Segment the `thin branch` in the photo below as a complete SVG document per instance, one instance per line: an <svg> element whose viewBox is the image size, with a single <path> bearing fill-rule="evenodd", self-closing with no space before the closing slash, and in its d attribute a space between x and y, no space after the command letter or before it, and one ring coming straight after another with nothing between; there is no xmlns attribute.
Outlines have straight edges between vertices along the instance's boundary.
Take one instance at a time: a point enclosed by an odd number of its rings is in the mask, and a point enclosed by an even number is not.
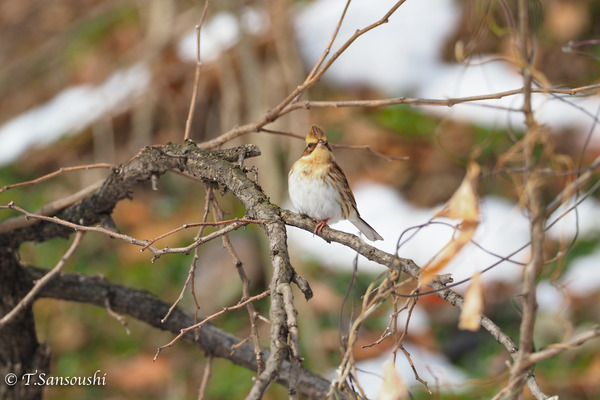
<svg viewBox="0 0 600 400"><path fill-rule="evenodd" d="M246 222L234 222L221 229L211 233L201 238L196 240L192 243L186 247L172 248L167 247L159 250L151 246L148 248L153 254L152 262L153 262L160 257L167 254L189 254L193 250L205 243L212 240L238 229L249 224Z"/></svg>
<svg viewBox="0 0 600 400"><path fill-rule="evenodd" d="M224 228L196 240L186 247L174 248L168 248L159 249L148 244L146 240L139 240L127 235L121 234L99 226L94 227L77 224L63 220L55 216L51 217L41 215L33 214L10 202L7 206L0 206L0 209L11 209L24 214L26 219L36 219L57 224L71 228L76 231L95 232L103 234L116 239L122 240L128 243L141 246L143 251L147 249L151 251L153 255L152 262L166 254L187 254L194 249L207 242L246 225L251 222L256 220L244 219L235 219L227 222L232 222ZM216 223L196 223L194 224L185 225L175 230L180 230L191 226L212 225Z"/></svg>
<svg viewBox="0 0 600 400"><path fill-rule="evenodd" d="M174 229L148 241L148 244L141 249L142 252L147 249L157 241L173 234L189 228L201 226L219 226L234 223L250 223L265 224L267 221L253 220L241 218L234 218L234 219L219 221L212 222L208 222L186 223L179 227Z"/></svg>
<svg viewBox="0 0 600 400"><path fill-rule="evenodd" d="M199 400L203 400L205 397L205 393L209 378L210 378L212 366L213 358L213 356L209 354L207 358L200 386L198 393L198 398Z"/></svg>
<svg viewBox="0 0 600 400"><path fill-rule="evenodd" d="M373 149L368 145L352 145L338 144L330 143L330 146L334 148L352 149L363 150L370 152L376 156L384 159L389 162L394 161L405 161L409 159L409 157L403 156L391 156L377 151ZM288 132L281 131L262 128L261 127L260 131L268 133L273 134L291 137L303 140L306 138L301 135Z"/></svg>
<svg viewBox="0 0 600 400"><path fill-rule="evenodd" d="M405 324L404 329L393 351L394 361L395 361L398 348L402 351L410 365L414 375L415 379L421 383L425 388L430 395L432 392L428 385L427 381L423 380L419 375L409 353L404 346L404 340L408 333L408 329L412 313L417 303L418 298L409 299L410 305L408 308L408 313ZM418 293L419 289L418 286L413 292Z"/></svg>
<svg viewBox="0 0 600 400"><path fill-rule="evenodd" d="M318 60L315 64L310 72L305 79L305 83L313 78L323 63L327 56L330 52L333 44L338 34L346 14L350 4L351 0L347 0L346 4L344 8L336 26L328 44Z"/></svg>
<svg viewBox="0 0 600 400"><path fill-rule="evenodd" d="M527 368L547 359L551 358L565 351L576 348L590 340L600 337L600 325L596 325L588 330L579 334L576 336L564 342L560 343L552 344L541 350L530 354L528 358L524 360L523 367Z"/></svg>
<svg viewBox="0 0 600 400"><path fill-rule="evenodd" d="M258 327L256 323L258 314L255 309L253 303L247 303L247 309L250 320L250 336L253 342L257 366L257 374L261 374L264 370L265 366L259 340ZM250 281L247 276L243 267L243 264L232 245L228 235L222 235L222 241L229 254L233 261L239 276L242 282L242 301L250 297L250 288L249 290ZM223 219L225 213L216 200L211 189L208 201L212 204L214 213L216 219Z"/></svg>
<svg viewBox="0 0 600 400"><path fill-rule="evenodd" d="M199 257L199 246L194 250L194 254L188 273L188 275L184 284L176 301L172 304L167 313L161 320L162 324L166 321L179 302L182 300L186 289L191 281L191 293L195 303L197 310L201 309L195 292L195 285L194 283L195 271ZM208 217L210 200L212 193L212 189L207 183L207 187L205 199L205 204L202 221L206 222ZM203 224L200 228L198 233L195 238L195 241L199 240L202 236L205 227Z"/></svg>
<svg viewBox="0 0 600 400"><path fill-rule="evenodd" d="M110 303L109 297L105 297L105 307L109 315L116 319L123 327L125 330L127 335L130 335L131 333L128 326L128 323L125 318L121 315L112 310Z"/></svg>
<svg viewBox="0 0 600 400"><path fill-rule="evenodd" d="M92 164L69 167L63 167L51 173L42 176L32 180L4 186L5 187L0 188L0 193L12 189L22 187L35 185L44 181L51 179L64 173L76 171L85 171L93 169L97 169L101 168L106 169L110 169L114 168L114 165L106 163L99 163L97 164Z"/></svg>
<svg viewBox="0 0 600 400"><path fill-rule="evenodd" d="M32 214L38 215L47 216L53 215L62 210L76 203L85 198L98 189L102 185L103 181L99 181L73 194L44 205ZM26 216L21 216L8 219L0 223L0 234L9 232L32 225L38 222Z"/></svg>
<svg viewBox="0 0 600 400"><path fill-rule="evenodd" d="M201 68L200 48L201 28L205 19L210 2L210 0L205 0L205 2L201 16L199 24L195 27L197 35L197 58L192 96L186 124L184 136L184 140L190 139L190 135L191 127L196 106L196 102L198 94L199 79Z"/></svg>
<svg viewBox="0 0 600 400"><path fill-rule="evenodd" d="M166 315L161 319L161 323L165 323L175 308L181 301L188 286L193 280L196 260L198 259L197 254L195 253L186 279L178 297L173 303L169 309ZM197 301L194 296L195 301Z"/></svg>
<svg viewBox="0 0 600 400"><path fill-rule="evenodd" d="M436 106L452 107L459 104L501 99L505 97L520 95L524 92L524 88L520 88L490 94L469 96L444 99L435 99L403 97L383 99L359 100L327 101L309 101L311 100L300 101L290 104L281 111L281 116L298 109L346 108L377 108L395 105ZM595 84L582 87L569 89L553 88L532 88L530 93L551 94L557 94L574 95L579 93L595 91L600 89L600 84Z"/></svg>
<svg viewBox="0 0 600 400"><path fill-rule="evenodd" d="M343 44L340 47L322 67L316 72L312 78L305 83L306 85L316 83L331 66L347 49L353 42L361 36L383 24L389 22L389 19L406 0L400 0L395 3L382 18L366 27L361 29L356 30L354 34Z"/></svg>
<svg viewBox="0 0 600 400"><path fill-rule="evenodd" d="M257 295L252 297L251 297L246 300L241 302L234 306L226 307L222 310L211 315L205 318L200 322L187 327L180 330L180 333L170 342L165 345L161 346L157 349L157 353L155 355L154 362L158 357L163 349L167 348L172 347L177 341L187 333L192 330L199 328L206 324L210 321L228 312L232 311L237 310L244 307L249 303L259 300L270 295L270 291L267 290Z"/></svg>
<svg viewBox="0 0 600 400"><path fill-rule="evenodd" d="M250 341L250 337L245 337L247 338L242 339L239 343L231 347L231 352L229 353L233 355L241 346L242 346Z"/></svg>

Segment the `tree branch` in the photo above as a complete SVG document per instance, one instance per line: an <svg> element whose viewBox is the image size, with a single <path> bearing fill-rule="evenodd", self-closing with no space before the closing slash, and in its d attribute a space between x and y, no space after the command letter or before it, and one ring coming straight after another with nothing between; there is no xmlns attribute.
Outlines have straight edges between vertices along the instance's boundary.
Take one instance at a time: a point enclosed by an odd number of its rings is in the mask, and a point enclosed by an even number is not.
<svg viewBox="0 0 600 400"><path fill-rule="evenodd" d="M17 314L30 306L35 296L43 287L50 280L61 271L65 264L72 256L80 244L83 236L83 232L78 231L73 242L69 248L56 265L43 277L36 281L31 290L19 302L12 310L4 315L0 320L0 329L13 319Z"/></svg>
<svg viewBox="0 0 600 400"><path fill-rule="evenodd" d="M177 307L173 310L168 320L162 324L161 320L171 306L147 292L126 287L109 281L103 278L74 273L63 273L51 279L39 292L37 298L50 298L85 303L104 308L107 297L113 311L129 315L154 327L177 334L185 327L194 325L194 318ZM186 333L182 339L194 344L212 356L228 359L236 364L255 371L257 368L253 345L246 343L238 347L234 353L231 348L243 341L207 322L199 331ZM298 391L305 396L316 399L323 398L329 389L330 382L301 366L297 371ZM290 362L284 361L281 366L276 381L286 386L292 378ZM31 280L41 279L48 270L35 267L26 267L25 269ZM263 350L266 357L271 356L267 350Z"/></svg>

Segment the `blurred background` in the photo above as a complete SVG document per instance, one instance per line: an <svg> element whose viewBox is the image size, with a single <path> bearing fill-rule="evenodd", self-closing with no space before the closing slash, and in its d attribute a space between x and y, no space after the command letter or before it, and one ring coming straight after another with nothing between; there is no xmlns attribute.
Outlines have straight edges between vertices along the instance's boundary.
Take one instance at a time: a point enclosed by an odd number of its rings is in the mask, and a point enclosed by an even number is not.
<svg viewBox="0 0 600 400"><path fill-rule="evenodd" d="M192 96L197 55L196 30L205 3L183 0L118 1L60 0L44 3L24 0L0 4L0 186L32 179L63 167L97 163L123 163L146 145L182 141ZM468 161L475 156L484 173L480 188L482 221L474 239L485 248L466 247L447 268L458 281L497 262L500 255L527 262L529 225L519 206L512 175L504 170L516 165L509 152L524 132L520 95L450 107L402 105L376 108L331 108L294 111L266 128L304 135L312 124L323 126L332 144L366 145L385 155L409 157L408 161L391 161L364 150L339 148L334 151L354 190L361 215L387 240L377 246L394 253L403 231L428 222L462 182ZM408 0L385 24L356 41L302 99L335 101L406 97L442 99L486 94L521 88L522 80L515 65L515 2L476 0ZM197 143L259 118L301 83L328 44L346 2L339 0L299 1L247 1L212 1L201 32L198 96L191 131ZM107 387L47 387L46 398L124 398L171 399L196 398L206 357L181 341L152 362L157 347L173 339L128 317L131 336L101 308L42 299L35 306L39 339L50 341L54 376L87 376L99 369L107 374ZM407 344L419 373L442 398L487 398L505 383L507 353L486 332L468 333L457 329L458 311L432 295L421 298L411 320ZM568 254L543 270L539 290L538 347L559 341L573 328L597 324L600 289L599 204L595 193L548 231L548 255L567 242L574 243ZM311 284L316 296L308 303L298 299L301 341L307 367L331 378L340 360L339 337L350 321L350 307L340 316L343 300L351 280L354 253L301 231L289 228L293 264ZM547 86L571 88L595 84L599 75L600 4L591 0L530 1L535 33L535 79ZM549 176L544 194L550 201L570 179L562 172L587 165L600 154L597 118L600 102L596 88L584 96L534 95L534 108L551 152L547 167L560 174ZM176 300L188 273L191 256L171 255L151 263L150 256L127 244L90 234L67 270L101 275L115 282L150 291L168 303ZM172 173L160 179L158 192L143 184L115 209L114 219L121 232L146 240L202 218L204 188ZM598 343L592 343L540 364L535 372L544 390L574 400L600 397ZM195 283L202 316L238 302L242 288L233 264L220 241L203 245ZM263 133L248 135L227 144L256 143L263 155L255 160L259 183L274 202L288 209L286 174L305 146L302 140ZM520 315L514 303L522 266L504 261L482 277L486 288L486 313L516 340ZM31 211L104 178L109 173L101 169L64 174L46 183L0 193L1 204L11 201ZM364 328L356 351L362 373L358 375L369 396L376 397L381 384L382 366L395 345L392 339L370 348L359 347L377 341L390 318L384 307ZM268 286L270 267L261 230L252 228L232 234L232 241L250 277L252 294ZM252 373L225 360L215 360L206 397L217 399L243 398L251 386ZM451 238L453 231L448 226L431 225L400 246L398 254L423 265ZM379 19L394 3L390 1L354 0L332 49L336 49L356 31ZM21 259L39 266L53 267L69 245L60 238L46 243L22 245ZM215 320L216 325L243 338L250 333L246 309ZM359 259L357 287L348 305L354 305L381 267ZM396 365L416 398L429 398L400 354ZM195 233L187 230L160 241L160 247L189 244ZM242 216L245 210L229 195L220 200L228 217ZM286 398L285 389L273 385L265 398ZM194 313L194 303L187 292L181 307ZM268 317L268 299L256 303L258 311ZM261 324L261 338L268 346L268 326ZM353 226L342 223L333 227L355 233ZM3 210L0 220L17 215Z"/></svg>

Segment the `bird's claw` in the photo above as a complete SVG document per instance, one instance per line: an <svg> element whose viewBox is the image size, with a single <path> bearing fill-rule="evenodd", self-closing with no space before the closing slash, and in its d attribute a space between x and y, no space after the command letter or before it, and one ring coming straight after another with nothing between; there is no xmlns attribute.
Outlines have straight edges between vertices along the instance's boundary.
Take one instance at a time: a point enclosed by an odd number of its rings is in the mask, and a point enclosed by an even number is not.
<svg viewBox="0 0 600 400"><path fill-rule="evenodd" d="M318 223L315 228L314 233L315 234L319 234L325 226L326 226L329 219L330 218L328 218L324 220L319 222Z"/></svg>

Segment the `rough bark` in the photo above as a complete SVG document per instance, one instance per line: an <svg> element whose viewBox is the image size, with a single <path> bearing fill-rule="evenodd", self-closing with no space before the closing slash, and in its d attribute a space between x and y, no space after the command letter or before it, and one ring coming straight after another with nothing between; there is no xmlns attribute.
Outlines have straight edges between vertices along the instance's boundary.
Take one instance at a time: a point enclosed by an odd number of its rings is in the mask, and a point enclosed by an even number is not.
<svg viewBox="0 0 600 400"><path fill-rule="evenodd" d="M43 387L34 384L26 385L21 378L25 372L49 373L49 347L45 344L40 344L37 339L32 308L31 305L24 308L12 321L0 328L0 380L0 399L41 399L43 394ZM33 281L17 261L14 252L4 249L0 253L0 315L5 315L17 305L20 299L24 297L33 285ZM17 383L11 386L12 382Z"/></svg>

